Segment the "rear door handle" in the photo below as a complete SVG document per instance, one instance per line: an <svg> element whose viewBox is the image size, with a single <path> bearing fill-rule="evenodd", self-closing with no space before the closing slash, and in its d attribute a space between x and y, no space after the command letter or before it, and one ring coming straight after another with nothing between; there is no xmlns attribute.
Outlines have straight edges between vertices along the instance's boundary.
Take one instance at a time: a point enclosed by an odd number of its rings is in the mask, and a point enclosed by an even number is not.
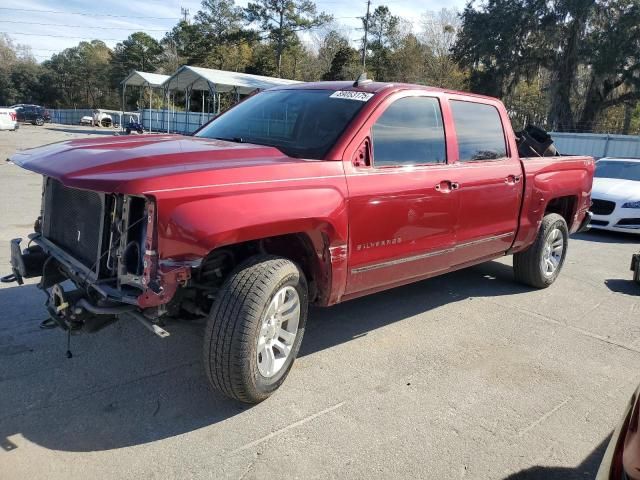
<svg viewBox="0 0 640 480"><path fill-rule="evenodd" d="M454 190L458 190L460 187L459 183L455 182L452 182L448 180L444 180L435 186L435 190L440 192L443 193L449 193Z"/></svg>

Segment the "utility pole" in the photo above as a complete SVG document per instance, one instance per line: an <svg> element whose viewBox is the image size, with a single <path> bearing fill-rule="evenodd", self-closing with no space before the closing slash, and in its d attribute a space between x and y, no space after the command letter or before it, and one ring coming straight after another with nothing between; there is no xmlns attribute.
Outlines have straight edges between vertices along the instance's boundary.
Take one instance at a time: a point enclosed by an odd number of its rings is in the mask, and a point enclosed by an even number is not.
<svg viewBox="0 0 640 480"><path fill-rule="evenodd" d="M181 15L183 16L183 20L185 23L189 23L188 19L190 12L191 11L187 8L185 8L181 7Z"/></svg>
<svg viewBox="0 0 640 480"><path fill-rule="evenodd" d="M362 61L363 71L365 70L366 64L367 45L368 33L371 0L367 0L367 11L365 19L364 33L364 37L362 57Z"/></svg>

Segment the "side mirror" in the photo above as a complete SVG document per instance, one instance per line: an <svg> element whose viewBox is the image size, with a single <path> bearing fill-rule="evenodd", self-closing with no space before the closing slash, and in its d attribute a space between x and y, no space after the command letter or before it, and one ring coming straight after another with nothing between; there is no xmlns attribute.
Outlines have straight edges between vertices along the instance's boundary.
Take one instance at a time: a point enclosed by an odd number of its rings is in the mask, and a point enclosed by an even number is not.
<svg viewBox="0 0 640 480"><path fill-rule="evenodd" d="M368 136L361 144L356 151L352 160L354 166L359 167L371 166L371 142Z"/></svg>

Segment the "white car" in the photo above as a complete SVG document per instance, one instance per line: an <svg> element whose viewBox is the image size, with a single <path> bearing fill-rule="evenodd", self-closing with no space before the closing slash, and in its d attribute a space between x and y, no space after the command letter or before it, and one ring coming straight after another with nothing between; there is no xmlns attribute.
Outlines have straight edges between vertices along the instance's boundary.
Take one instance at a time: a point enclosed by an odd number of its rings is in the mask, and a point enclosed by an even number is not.
<svg viewBox="0 0 640 480"><path fill-rule="evenodd" d="M603 158L596 162L596 168L592 192L592 199L593 203L591 209L593 216L590 224L592 228L614 231L640 233L640 159Z"/></svg>
<svg viewBox="0 0 640 480"><path fill-rule="evenodd" d="M17 118L17 114L14 108L4 108L0 107L0 130L10 130L14 131L18 129L19 125Z"/></svg>
<svg viewBox="0 0 640 480"><path fill-rule="evenodd" d="M88 125L93 126L94 124L94 120L93 116L84 116L80 119L79 124L82 125Z"/></svg>

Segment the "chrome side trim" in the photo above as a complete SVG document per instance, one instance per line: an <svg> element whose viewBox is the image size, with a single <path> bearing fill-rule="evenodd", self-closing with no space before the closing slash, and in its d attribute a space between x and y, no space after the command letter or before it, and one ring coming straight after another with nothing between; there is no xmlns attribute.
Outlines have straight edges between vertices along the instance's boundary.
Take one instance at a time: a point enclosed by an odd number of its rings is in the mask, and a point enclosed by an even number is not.
<svg viewBox="0 0 640 480"><path fill-rule="evenodd" d="M397 259L380 263L352 269L351 272L353 274L357 274L366 272L377 269L389 267L433 257L452 252L456 249L451 247L450 249L446 249L434 251L428 253L407 257Z"/></svg>
<svg viewBox="0 0 640 480"><path fill-rule="evenodd" d="M459 248L463 248L480 244L485 243L491 241L497 240L514 236L513 232L509 233L498 235L484 238L456 245L455 249Z"/></svg>
<svg viewBox="0 0 640 480"><path fill-rule="evenodd" d="M492 236L472 241L459 244L451 248L443 249L417 255L396 259L375 264L351 269L351 274L358 274L370 271L394 266L406 263L430 258L448 253L452 253L459 249L477 245L505 238L513 237L515 233L506 233L500 235Z"/></svg>

